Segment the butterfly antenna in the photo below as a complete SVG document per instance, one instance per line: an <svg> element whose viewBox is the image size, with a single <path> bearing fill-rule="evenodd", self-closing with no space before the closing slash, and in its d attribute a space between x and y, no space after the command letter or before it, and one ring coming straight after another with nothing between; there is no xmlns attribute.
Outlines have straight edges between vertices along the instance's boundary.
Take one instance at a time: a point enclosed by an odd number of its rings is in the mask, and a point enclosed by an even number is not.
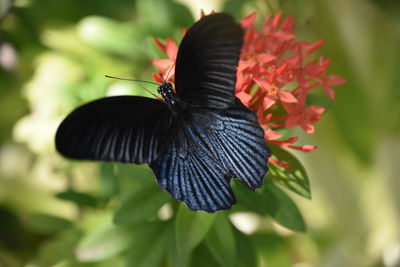
<svg viewBox="0 0 400 267"><path fill-rule="evenodd" d="M114 79L130 81L141 82L147 83L154 84L158 86L161 86L157 83L147 81L131 79L123 78L114 77L114 76L105 75L106 78L110 78ZM139 84L139 86L145 90L156 98L159 99L159 97L152 92L147 89L143 86Z"/></svg>
<svg viewBox="0 0 400 267"><path fill-rule="evenodd" d="M126 78L122 78L106 75L104 76L107 78L109 78L121 80L131 81L140 82L153 84L159 86L160 86L160 84L148 81L140 80L130 79Z"/></svg>
<svg viewBox="0 0 400 267"><path fill-rule="evenodd" d="M166 81L164 79L162 74L161 73L160 71L159 74L159 75L161 79L163 85Z"/></svg>
<svg viewBox="0 0 400 267"><path fill-rule="evenodd" d="M168 71L166 77L166 79L164 80L168 81L169 77L170 74L172 70L175 66L176 61L175 61Z"/></svg>
<svg viewBox="0 0 400 267"><path fill-rule="evenodd" d="M157 96L157 95L150 91L140 84L139 85L140 87L145 90L152 95L157 99L159 99L161 98Z"/></svg>

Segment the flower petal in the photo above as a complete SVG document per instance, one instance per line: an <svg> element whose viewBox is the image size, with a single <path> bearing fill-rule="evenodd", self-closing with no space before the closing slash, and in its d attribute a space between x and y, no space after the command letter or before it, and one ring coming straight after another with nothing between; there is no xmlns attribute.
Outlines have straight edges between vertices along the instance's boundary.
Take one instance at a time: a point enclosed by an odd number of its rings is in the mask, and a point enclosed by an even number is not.
<svg viewBox="0 0 400 267"><path fill-rule="evenodd" d="M168 38L166 38L166 52L167 54L170 59L175 59L177 55L178 49L177 45L175 43L172 39Z"/></svg>
<svg viewBox="0 0 400 267"><path fill-rule="evenodd" d="M284 90L278 90L278 96L280 101L288 103L297 103L297 100L291 92Z"/></svg>
<svg viewBox="0 0 400 267"><path fill-rule="evenodd" d="M290 32L290 33L294 33L294 29L295 25L293 16L288 16L282 24L281 29L281 31Z"/></svg>
<svg viewBox="0 0 400 267"><path fill-rule="evenodd" d="M162 83L161 77L157 74L153 72L152 74L153 80L160 84Z"/></svg>
<svg viewBox="0 0 400 267"><path fill-rule="evenodd" d="M278 161L271 157L269 157L269 162L270 162L280 167L285 168L290 168L290 165L287 163L283 163L285 162Z"/></svg>
<svg viewBox="0 0 400 267"><path fill-rule="evenodd" d="M304 107L307 97L307 92L306 90L302 90L299 95L297 99L298 102L297 103L296 107L299 111L300 110Z"/></svg>
<svg viewBox="0 0 400 267"><path fill-rule="evenodd" d="M324 41L324 39L323 39L316 41L317 42L311 44L307 43L304 43L303 47L302 45L302 49L307 50L308 50L305 56L305 58L306 58L321 47L323 45Z"/></svg>
<svg viewBox="0 0 400 267"><path fill-rule="evenodd" d="M329 97L333 100L334 100L334 90L332 88L325 84L323 87L324 90Z"/></svg>
<svg viewBox="0 0 400 267"><path fill-rule="evenodd" d="M285 127L288 128L292 128L298 125L299 123L299 119L300 121L301 116L297 114L292 114L294 115L289 115L287 119L285 121Z"/></svg>
<svg viewBox="0 0 400 267"><path fill-rule="evenodd" d="M310 152L316 149L317 147L318 146L310 145L303 145L302 147L302 151L306 152Z"/></svg>
<svg viewBox="0 0 400 267"><path fill-rule="evenodd" d="M284 102L282 102L282 104L285 109L289 115L291 114L298 113L298 111L292 104Z"/></svg>
<svg viewBox="0 0 400 267"><path fill-rule="evenodd" d="M329 79L328 84L331 86L337 86L342 84L346 82L346 79L343 78L339 76L335 75L331 75L327 78Z"/></svg>
<svg viewBox="0 0 400 267"><path fill-rule="evenodd" d="M291 145L287 145L285 144L281 146L286 147L288 148L297 150L305 152L310 152L316 149L317 147L318 146L309 145L297 146Z"/></svg>
<svg viewBox="0 0 400 267"><path fill-rule="evenodd" d="M312 105L313 106L309 106L303 109L302 112L304 115L312 117L321 115L325 110L326 109L320 106Z"/></svg>
<svg viewBox="0 0 400 267"><path fill-rule="evenodd" d="M237 92L236 97L240 99L243 104L248 107L250 104L251 99L252 101L252 96L248 94L245 92L242 91L238 93Z"/></svg>
<svg viewBox="0 0 400 267"><path fill-rule="evenodd" d="M174 62L170 59L160 59L156 60L151 60L152 64L160 68L165 69L170 67Z"/></svg>
<svg viewBox="0 0 400 267"><path fill-rule="evenodd" d="M172 81L170 80L174 77L175 71L175 64L171 64L173 65L170 65L163 76L164 80L167 81Z"/></svg>
<svg viewBox="0 0 400 267"><path fill-rule="evenodd" d="M248 29L252 27L253 27L254 22L256 18L256 12L253 12L253 13L247 16L241 20L240 24L243 29Z"/></svg>
<svg viewBox="0 0 400 267"><path fill-rule="evenodd" d="M268 96L265 96L263 99L263 106L264 110L267 110L277 102L272 98Z"/></svg>
<svg viewBox="0 0 400 267"><path fill-rule="evenodd" d="M279 42L284 42L289 41L294 39L295 35L293 34L292 33L279 31L280 32L277 32L273 35L275 39L276 38Z"/></svg>
<svg viewBox="0 0 400 267"><path fill-rule="evenodd" d="M281 20L283 13L282 9L281 11L279 11L276 15L273 20L273 26L275 30L278 26Z"/></svg>
<svg viewBox="0 0 400 267"><path fill-rule="evenodd" d="M275 140L281 138L283 135L270 129L265 129L264 132L265 139L268 141Z"/></svg>
<svg viewBox="0 0 400 267"><path fill-rule="evenodd" d="M268 63L274 60L275 58L275 56L271 54L267 53L262 53L256 56L258 57L256 58L257 62L261 63L263 64Z"/></svg>
<svg viewBox="0 0 400 267"><path fill-rule="evenodd" d="M271 84L267 82L267 81L263 79L253 78L253 79L259 86L263 91L267 91L271 86Z"/></svg>
<svg viewBox="0 0 400 267"><path fill-rule="evenodd" d="M302 118L300 118L299 123L299 124L304 131L309 134L314 133L314 126L308 121Z"/></svg>
<svg viewBox="0 0 400 267"><path fill-rule="evenodd" d="M159 47L162 52L166 53L166 46L159 41L155 36L153 39L158 47Z"/></svg>

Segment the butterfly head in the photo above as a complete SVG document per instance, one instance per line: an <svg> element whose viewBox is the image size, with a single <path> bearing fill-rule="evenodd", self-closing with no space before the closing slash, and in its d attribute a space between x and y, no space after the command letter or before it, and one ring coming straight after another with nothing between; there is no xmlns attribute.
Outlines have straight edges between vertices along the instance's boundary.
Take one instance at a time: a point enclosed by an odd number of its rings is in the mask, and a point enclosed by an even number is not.
<svg viewBox="0 0 400 267"><path fill-rule="evenodd" d="M176 104L176 95L174 91L173 92L172 84L167 82L165 82L159 86L157 90L158 92L162 97L167 105L172 105Z"/></svg>

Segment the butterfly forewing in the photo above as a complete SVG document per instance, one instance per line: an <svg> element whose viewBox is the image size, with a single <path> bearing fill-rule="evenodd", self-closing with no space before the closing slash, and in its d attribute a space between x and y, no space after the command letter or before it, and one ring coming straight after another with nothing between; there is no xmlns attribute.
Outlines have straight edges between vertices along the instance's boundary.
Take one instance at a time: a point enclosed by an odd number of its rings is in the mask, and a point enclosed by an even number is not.
<svg viewBox="0 0 400 267"><path fill-rule="evenodd" d="M58 129L56 136L56 147L59 152L68 158L135 163L150 163L156 158L160 146L163 142L169 128L170 116L169 111L163 102L153 99L135 96L118 96L114 97L104 98L91 102L80 107L73 111L62 123Z"/></svg>
<svg viewBox="0 0 400 267"><path fill-rule="evenodd" d="M175 80L175 85L178 96L186 101L203 107L218 108L226 108L234 102L234 96L236 80L236 70L243 41L243 32L240 26L234 22L233 18L226 14L216 14L204 17L190 28L180 44L176 61Z"/></svg>

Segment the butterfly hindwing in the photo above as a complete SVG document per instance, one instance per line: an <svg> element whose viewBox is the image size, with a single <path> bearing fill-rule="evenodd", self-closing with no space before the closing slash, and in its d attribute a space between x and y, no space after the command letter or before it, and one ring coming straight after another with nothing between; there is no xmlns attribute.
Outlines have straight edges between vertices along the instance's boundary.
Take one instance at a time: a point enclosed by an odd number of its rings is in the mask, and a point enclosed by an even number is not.
<svg viewBox="0 0 400 267"><path fill-rule="evenodd" d="M186 101L199 106L222 109L226 108L234 102L234 96L236 80L236 70L243 41L243 32L240 26L235 22L231 16L222 13L207 16L202 18L190 28L180 44L176 61L175 78L175 86L178 96Z"/></svg>
<svg viewBox="0 0 400 267"><path fill-rule="evenodd" d="M208 116L214 117L209 125L214 129L208 141L213 145L212 151L216 151L225 168L236 178L249 188L253 190L262 186L263 179L268 170L268 159L270 155L270 151L264 139L264 132L258 122L257 116L240 102L236 97L234 105L227 109L216 112L211 112Z"/></svg>
<svg viewBox="0 0 400 267"><path fill-rule="evenodd" d="M160 145L163 143L170 119L168 110L163 102L148 98L136 96L118 96L103 98L89 103L82 106L73 111L60 125L56 134L56 148L64 156L74 159L82 159L119 162L140 163L149 163L153 161L157 155Z"/></svg>
<svg viewBox="0 0 400 267"><path fill-rule="evenodd" d="M176 129L161 150L158 158L150 165L156 175L158 183L162 189L166 190L176 199L183 201L191 210L204 210L211 212L223 209L229 209L236 201L229 184L232 177L239 179L242 183L254 190L262 185L262 180L268 169L268 158L270 153L264 139L264 134L254 113L241 104L240 100L236 99L233 106L225 110L213 109L205 109L191 110L191 116L177 121L178 127L170 127Z"/></svg>
<svg viewBox="0 0 400 267"><path fill-rule="evenodd" d="M214 212L218 210L230 208L236 201L232 191L229 185L230 177L226 175L222 165L211 156L204 139L200 136L205 133L197 132L198 126L194 125L187 121L175 121L181 127L172 127L174 132L160 151L159 156L150 166L155 174L159 185L163 189L167 191L176 199L183 201L191 210L204 210L210 212Z"/></svg>

